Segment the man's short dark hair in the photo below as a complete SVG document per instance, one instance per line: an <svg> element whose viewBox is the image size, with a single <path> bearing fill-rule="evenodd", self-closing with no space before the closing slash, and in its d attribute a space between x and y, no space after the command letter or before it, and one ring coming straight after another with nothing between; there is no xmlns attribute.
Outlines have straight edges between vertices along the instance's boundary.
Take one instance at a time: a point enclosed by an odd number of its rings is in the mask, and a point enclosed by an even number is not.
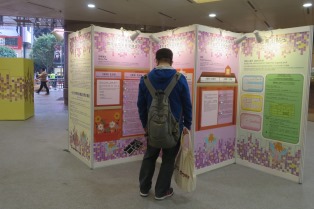
<svg viewBox="0 0 314 209"><path fill-rule="evenodd" d="M156 53L156 60L159 61L165 61L171 63L172 63L173 55L172 51L170 49L166 48L163 48L159 49Z"/></svg>

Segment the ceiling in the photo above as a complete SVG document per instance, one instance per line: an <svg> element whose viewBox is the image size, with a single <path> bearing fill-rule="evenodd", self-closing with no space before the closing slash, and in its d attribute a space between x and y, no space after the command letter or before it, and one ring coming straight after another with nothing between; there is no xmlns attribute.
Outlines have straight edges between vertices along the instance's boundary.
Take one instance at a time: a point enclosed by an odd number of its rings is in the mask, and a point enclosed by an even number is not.
<svg viewBox="0 0 314 209"><path fill-rule="evenodd" d="M0 0L0 14L4 16L37 17L64 19L65 23L73 21L83 21L95 24L100 23L110 23L116 27L121 26L133 25L133 29L149 28L153 26L161 31L164 29L180 27L195 24L199 24L236 32L251 32L255 30L263 30L294 27L314 24L313 10L312 7L308 9L302 7L304 0L217 0L209 3L197 4L190 0L87 0ZM93 9L87 8L87 3L94 3L97 7ZM215 13L218 15L212 19L208 17L208 13Z"/></svg>

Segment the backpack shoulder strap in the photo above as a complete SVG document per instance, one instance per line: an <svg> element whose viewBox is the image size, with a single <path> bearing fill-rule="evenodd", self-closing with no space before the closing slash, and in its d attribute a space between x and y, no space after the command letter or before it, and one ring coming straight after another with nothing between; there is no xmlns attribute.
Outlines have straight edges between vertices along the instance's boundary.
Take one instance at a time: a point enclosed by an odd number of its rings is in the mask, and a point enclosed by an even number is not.
<svg viewBox="0 0 314 209"><path fill-rule="evenodd" d="M154 98L156 94L156 90L155 89L152 85L149 79L147 74L146 74L142 77L144 77L144 82L152 97Z"/></svg>
<svg viewBox="0 0 314 209"><path fill-rule="evenodd" d="M173 77L171 81L165 90L165 92L164 90L166 96L168 97L175 86L180 78L182 74L178 72L176 72L176 73Z"/></svg>

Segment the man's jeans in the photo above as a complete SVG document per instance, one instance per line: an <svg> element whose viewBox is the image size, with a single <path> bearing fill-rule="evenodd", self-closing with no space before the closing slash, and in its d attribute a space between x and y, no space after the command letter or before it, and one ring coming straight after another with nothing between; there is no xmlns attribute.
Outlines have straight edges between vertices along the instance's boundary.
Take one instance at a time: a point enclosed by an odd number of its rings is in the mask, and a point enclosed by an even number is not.
<svg viewBox="0 0 314 209"><path fill-rule="evenodd" d="M167 149L155 148L147 144L147 149L143 159L140 171L139 179L140 185L140 189L141 193L148 193L152 185L152 178L154 174L156 161L158 157L161 150L162 150L162 163L160 169L155 187L155 196L159 197L165 195L171 185L171 180L174 169L174 165L176 156L178 152L180 145L180 139L178 143L175 147Z"/></svg>

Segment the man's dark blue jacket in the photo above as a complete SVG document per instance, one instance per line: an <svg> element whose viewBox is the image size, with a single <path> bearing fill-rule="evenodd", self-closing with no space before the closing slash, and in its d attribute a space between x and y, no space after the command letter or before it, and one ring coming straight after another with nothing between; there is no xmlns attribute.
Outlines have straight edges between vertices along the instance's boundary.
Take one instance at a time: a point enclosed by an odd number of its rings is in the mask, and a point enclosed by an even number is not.
<svg viewBox="0 0 314 209"><path fill-rule="evenodd" d="M184 126L190 130L192 121L192 107L189 89L187 81L185 76L181 75L180 79L172 91L169 97L169 100L172 113L178 122L180 118L180 131L181 133ZM157 90L159 89L164 90L168 85L176 73L175 69L171 67L156 67L147 75L154 88ZM146 128L148 115L148 111L152 101L152 98L144 82L144 78L142 77L139 84L139 91L137 105L140 118L143 128Z"/></svg>

